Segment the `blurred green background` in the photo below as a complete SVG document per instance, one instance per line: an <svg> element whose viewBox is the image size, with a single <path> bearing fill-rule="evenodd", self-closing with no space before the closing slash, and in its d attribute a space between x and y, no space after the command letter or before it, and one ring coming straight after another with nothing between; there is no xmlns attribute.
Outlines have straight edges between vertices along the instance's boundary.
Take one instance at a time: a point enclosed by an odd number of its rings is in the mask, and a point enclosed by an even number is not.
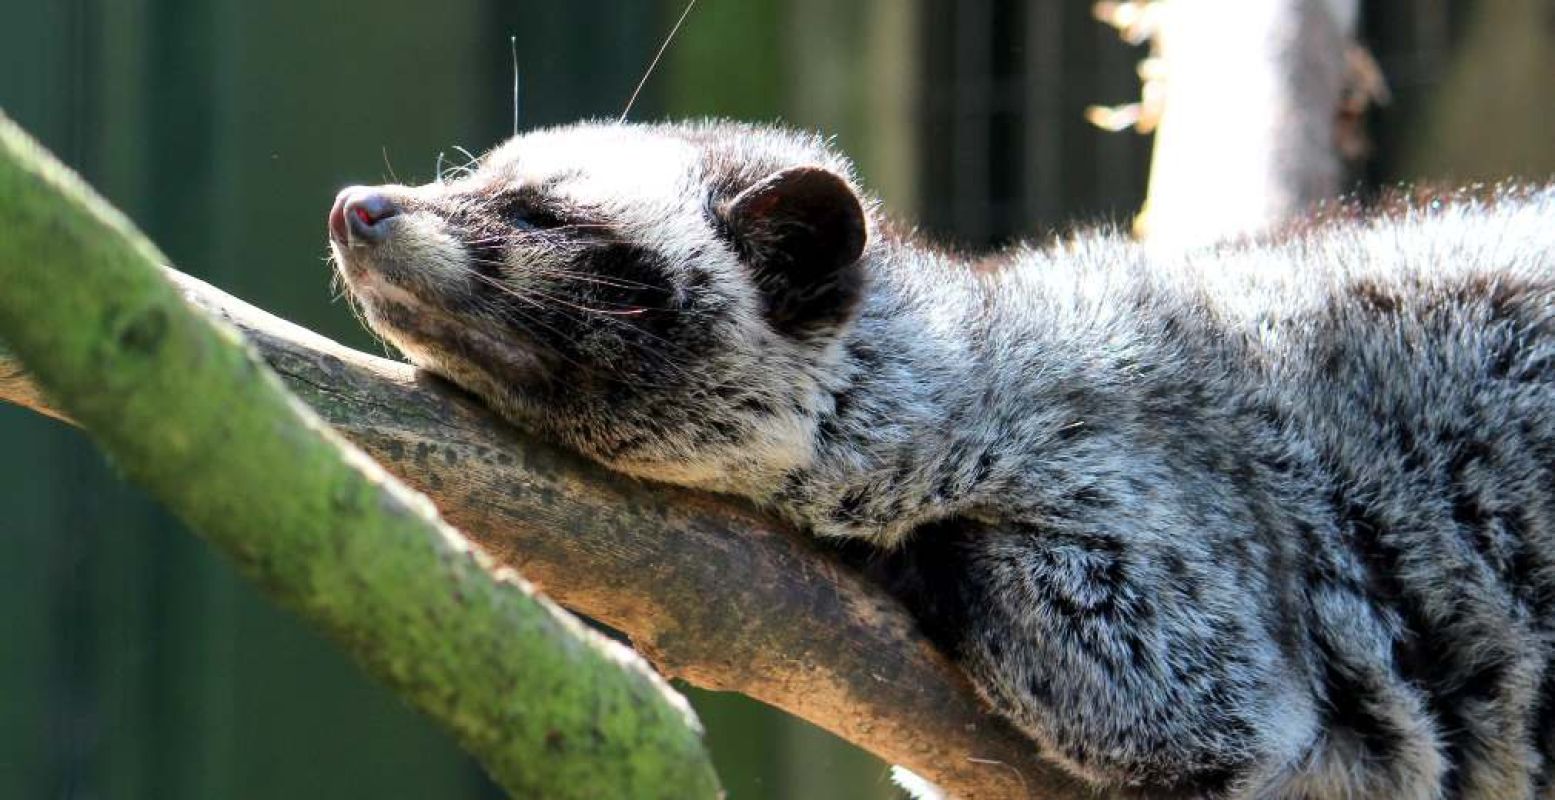
<svg viewBox="0 0 1555 800"><path fill-rule="evenodd" d="M509 35L517 37L524 128L619 112L682 5L622 0L325 3L216 0L0 0L0 105L126 211L180 267L262 307L360 348L375 347L341 304L329 302L324 216L335 190L348 183L430 179L439 153L456 162L497 142L511 130ZM200 542L124 482L77 433L30 413L0 405L0 798L485 798L499 795L444 736L361 675L320 638L265 603ZM960 243L979 246L1047 232L1076 220L1126 219L1141 199L1149 142L1132 134L1100 134L1081 122L1084 106L1132 99L1139 51L1122 45L1074 0L701 0L633 111L634 118L715 115L783 122L833 132L892 210ZM1547 0L1473 2L1368 2L1365 29L1397 98L1374 122L1380 148L1359 186L1407 178L1548 177L1555 168L1555 14ZM690 690L731 798L893 798L885 765L821 732L743 698Z"/></svg>

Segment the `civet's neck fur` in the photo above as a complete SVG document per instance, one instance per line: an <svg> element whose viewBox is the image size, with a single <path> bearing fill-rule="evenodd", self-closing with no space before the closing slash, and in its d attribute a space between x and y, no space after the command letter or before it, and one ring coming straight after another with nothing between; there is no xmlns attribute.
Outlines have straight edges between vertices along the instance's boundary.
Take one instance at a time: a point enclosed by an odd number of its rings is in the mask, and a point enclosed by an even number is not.
<svg viewBox="0 0 1555 800"><path fill-rule="evenodd" d="M854 187L846 161L816 140L770 129L715 125L580 126L519 136L460 181L344 193L332 223L341 272L369 322L416 361L472 389L514 422L632 474L750 496L817 532L881 545L875 565L988 698L1058 763L1097 784L1223 797L1510 798L1551 796L1555 676L1551 669L1555 584L1555 191L1530 190L1371 219L1330 223L1284 239L1157 257L1107 233L977 263L896 234Z"/></svg>

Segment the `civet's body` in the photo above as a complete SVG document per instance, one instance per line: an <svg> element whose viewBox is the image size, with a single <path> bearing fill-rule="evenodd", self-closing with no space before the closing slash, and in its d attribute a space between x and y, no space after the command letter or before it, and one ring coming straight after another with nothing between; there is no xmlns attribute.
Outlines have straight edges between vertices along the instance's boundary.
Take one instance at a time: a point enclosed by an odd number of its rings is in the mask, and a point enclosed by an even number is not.
<svg viewBox="0 0 1555 800"><path fill-rule="evenodd" d="M1069 771L1097 783L1222 797L1507 798L1550 796L1555 725L1551 638L1555 596L1555 191L1529 190L1376 218L1328 223L1282 239L1157 258L1111 233L1080 237L1052 250L1019 249L977 263L897 233L855 188L847 161L815 139L782 131L717 123L655 126L588 124L524 134L487 155L469 176L426 186L347 189L331 217L339 270L369 323L417 363L467 387L515 424L633 475L748 496L822 535L877 544L887 579L990 701Z"/></svg>

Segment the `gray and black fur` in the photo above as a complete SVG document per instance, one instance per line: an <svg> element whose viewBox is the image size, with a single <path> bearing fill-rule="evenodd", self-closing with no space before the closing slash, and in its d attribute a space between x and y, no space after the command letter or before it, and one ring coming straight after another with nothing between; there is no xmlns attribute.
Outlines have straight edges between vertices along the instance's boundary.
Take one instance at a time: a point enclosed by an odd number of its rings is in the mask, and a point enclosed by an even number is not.
<svg viewBox="0 0 1555 800"><path fill-rule="evenodd" d="M522 135L487 155L469 176L426 186L347 190L376 211L332 226L339 270L368 323L420 364L469 388L513 422L630 474L748 496L821 535L873 544L873 563L994 706L1072 773L1099 784L1233 798L1514 798L1555 797L1555 190L1535 188L1380 217L1327 223L1281 239L1156 256L1108 232L974 262L899 234L855 188L847 161L812 136L717 123L681 125L586 124Z"/></svg>

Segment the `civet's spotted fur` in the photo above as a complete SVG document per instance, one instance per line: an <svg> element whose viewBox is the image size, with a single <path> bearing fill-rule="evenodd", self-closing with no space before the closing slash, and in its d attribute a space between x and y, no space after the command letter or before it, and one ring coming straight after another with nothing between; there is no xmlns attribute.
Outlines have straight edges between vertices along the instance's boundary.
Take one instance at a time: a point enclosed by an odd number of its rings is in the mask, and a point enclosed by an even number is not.
<svg viewBox="0 0 1555 800"><path fill-rule="evenodd" d="M379 243L334 244L341 272L370 324L418 363L473 390L512 421L630 474L749 496L822 535L878 544L877 564L992 703L1068 770L1093 781L1215 797L1520 798L1555 794L1555 670L1555 190L1530 190L1367 220L1331 223L1288 238L1155 258L1111 233L974 262L899 235L852 187L849 164L817 138L729 124L583 125L525 134L489 154L469 176L421 187L381 187L401 210Z"/></svg>

